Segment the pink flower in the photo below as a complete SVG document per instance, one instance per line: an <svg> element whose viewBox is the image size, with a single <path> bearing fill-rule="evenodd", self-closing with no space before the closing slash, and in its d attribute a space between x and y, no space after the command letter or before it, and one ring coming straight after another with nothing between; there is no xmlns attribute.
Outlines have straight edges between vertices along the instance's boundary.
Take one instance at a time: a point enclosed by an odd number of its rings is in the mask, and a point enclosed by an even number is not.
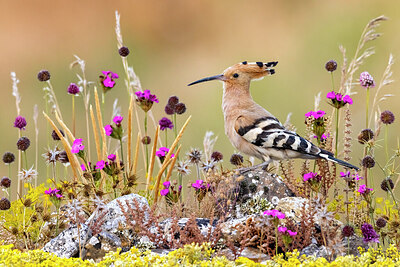
<svg viewBox="0 0 400 267"><path fill-rule="evenodd" d="M325 111L321 110L314 112L313 116L314 116L315 119L322 118L326 113Z"/></svg>
<svg viewBox="0 0 400 267"><path fill-rule="evenodd" d="M113 122L118 126L120 125L123 119L123 117L121 116L116 116L113 118Z"/></svg>
<svg viewBox="0 0 400 267"><path fill-rule="evenodd" d="M343 102L345 103L349 103L347 104L351 105L353 104L353 100L352 99L349 95L345 95L343 98Z"/></svg>
<svg viewBox="0 0 400 267"><path fill-rule="evenodd" d="M339 93L335 95L337 96L335 97L337 101L340 101L338 102L342 101L343 96L341 96L343 95Z"/></svg>
<svg viewBox="0 0 400 267"><path fill-rule="evenodd" d="M105 161L103 160L101 160L97 162L96 165L95 169L98 170L99 170L103 169L105 165Z"/></svg>
<svg viewBox="0 0 400 267"><path fill-rule="evenodd" d="M105 132L107 136L110 136L112 134L113 130L112 126L110 125L106 125L105 127L104 125Z"/></svg>
<svg viewBox="0 0 400 267"><path fill-rule="evenodd" d="M350 176L350 171L346 171L348 172L340 172L340 177L345 178L351 177Z"/></svg>
<svg viewBox="0 0 400 267"><path fill-rule="evenodd" d="M307 181L317 176L317 173L311 172L307 173L306 172L303 176L304 181Z"/></svg>
<svg viewBox="0 0 400 267"><path fill-rule="evenodd" d="M294 232L290 230L287 231L292 238L294 236L297 235L297 232Z"/></svg>
<svg viewBox="0 0 400 267"><path fill-rule="evenodd" d="M333 91L331 93L330 91L327 95L327 98L330 99L335 99L336 95L337 94Z"/></svg>
<svg viewBox="0 0 400 267"><path fill-rule="evenodd" d="M110 71L103 71L101 72L105 75L104 76L100 76L104 79L102 82L105 87L112 88L114 87L115 83L114 79L115 79L119 78L118 74Z"/></svg>
<svg viewBox="0 0 400 267"><path fill-rule="evenodd" d="M196 189L201 189L203 185L203 180L196 180L196 182L194 183L192 183L192 187Z"/></svg>
<svg viewBox="0 0 400 267"><path fill-rule="evenodd" d="M367 188L365 184L362 185L361 184L358 190L358 192L362 195L367 194L373 191L373 189L371 188Z"/></svg>
<svg viewBox="0 0 400 267"><path fill-rule="evenodd" d="M72 145L71 149L71 153L79 153L79 152L84 150L85 146L82 143L82 139L75 139Z"/></svg>
<svg viewBox="0 0 400 267"><path fill-rule="evenodd" d="M170 181L165 181L163 184L163 186L167 189L170 187L171 183Z"/></svg>
<svg viewBox="0 0 400 267"><path fill-rule="evenodd" d="M112 161L115 161L116 159L116 155L114 154L110 154L110 156L109 154L107 158Z"/></svg>
<svg viewBox="0 0 400 267"><path fill-rule="evenodd" d="M285 218L285 214L275 209L271 210L268 210L264 211L264 215L268 215L273 217L277 217L279 219L283 219Z"/></svg>
<svg viewBox="0 0 400 267"><path fill-rule="evenodd" d="M81 164L80 166L82 170L82 171L86 171L86 168L84 164Z"/></svg>
<svg viewBox="0 0 400 267"><path fill-rule="evenodd" d="M169 151L169 149L165 147L160 147L160 149L156 151L156 156L160 158L165 157ZM171 158L175 157L174 156L174 154L171 154Z"/></svg>
<svg viewBox="0 0 400 267"><path fill-rule="evenodd" d="M356 173L356 174L353 175L354 180L358 181L359 180L364 178L360 176Z"/></svg>
<svg viewBox="0 0 400 267"><path fill-rule="evenodd" d="M169 189L164 189L160 191L160 193L163 197L164 196L168 195L169 191Z"/></svg>
<svg viewBox="0 0 400 267"><path fill-rule="evenodd" d="M282 227L278 227L278 231L282 233L285 233L287 230L287 228L285 227L280 226Z"/></svg>
<svg viewBox="0 0 400 267"><path fill-rule="evenodd" d="M309 117L313 116L314 112L312 111L311 111L307 113L306 112L305 117Z"/></svg>
<svg viewBox="0 0 400 267"><path fill-rule="evenodd" d="M375 83L373 77L367 72L362 72L360 75L360 80L359 78L360 84L361 86L365 88L371 88L375 87Z"/></svg>
<svg viewBox="0 0 400 267"><path fill-rule="evenodd" d="M285 218L285 214L281 212L278 212L276 216L278 219L284 219Z"/></svg>

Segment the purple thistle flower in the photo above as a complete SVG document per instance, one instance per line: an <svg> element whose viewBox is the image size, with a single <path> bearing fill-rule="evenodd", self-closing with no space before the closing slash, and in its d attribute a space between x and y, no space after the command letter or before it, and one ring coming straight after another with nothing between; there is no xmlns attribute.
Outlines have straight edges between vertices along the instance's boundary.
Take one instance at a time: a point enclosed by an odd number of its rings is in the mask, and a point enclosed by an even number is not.
<svg viewBox="0 0 400 267"><path fill-rule="evenodd" d="M362 72L360 75L360 85L365 88L371 88L375 87L375 83L373 77L367 72Z"/></svg>
<svg viewBox="0 0 400 267"><path fill-rule="evenodd" d="M165 117L163 117L159 122L160 128L162 131L168 128L171 129L173 129L174 125L173 125L172 121Z"/></svg>
<svg viewBox="0 0 400 267"><path fill-rule="evenodd" d="M121 122L122 122L123 118L122 116L116 116L113 118L113 122L118 126L120 126Z"/></svg>
<svg viewBox="0 0 400 267"><path fill-rule="evenodd" d="M104 125L105 132L107 136L111 136L112 132L113 134L113 129L111 125L106 125L105 127Z"/></svg>
<svg viewBox="0 0 400 267"><path fill-rule="evenodd" d="M170 187L171 183L170 181L165 181L163 184L163 186L167 189Z"/></svg>
<svg viewBox="0 0 400 267"><path fill-rule="evenodd" d="M110 156L109 154L107 158L112 161L115 161L116 159L116 155L114 154L110 154Z"/></svg>
<svg viewBox="0 0 400 267"><path fill-rule="evenodd" d="M27 125L26 119L25 118L21 116L17 116L14 123L14 127L19 128L21 130L25 130L25 126Z"/></svg>
<svg viewBox="0 0 400 267"><path fill-rule="evenodd" d="M75 139L72 145L71 152L72 153L80 153L78 152L83 151L85 147L82 143L82 139Z"/></svg>
<svg viewBox="0 0 400 267"><path fill-rule="evenodd" d="M169 191L169 189L164 189L160 191L160 193L163 197L164 196L168 195Z"/></svg>
<svg viewBox="0 0 400 267"><path fill-rule="evenodd" d="M363 241L366 243L372 242L379 243L379 236L375 231L372 225L368 224L369 223L364 223L361 227L361 229L363 237Z"/></svg>
<svg viewBox="0 0 400 267"><path fill-rule="evenodd" d="M72 95L78 95L80 91L80 89L75 83L72 83L68 86L67 91L68 93Z"/></svg>
<svg viewBox="0 0 400 267"><path fill-rule="evenodd" d="M105 161L103 160L101 160L97 162L95 168L97 170L102 170L103 169L105 165Z"/></svg>

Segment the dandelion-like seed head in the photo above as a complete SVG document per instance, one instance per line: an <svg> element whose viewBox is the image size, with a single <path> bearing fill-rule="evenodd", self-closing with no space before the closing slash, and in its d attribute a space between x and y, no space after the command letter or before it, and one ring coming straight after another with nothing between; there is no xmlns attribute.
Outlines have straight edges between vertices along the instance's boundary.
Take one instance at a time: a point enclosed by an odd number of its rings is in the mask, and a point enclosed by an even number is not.
<svg viewBox="0 0 400 267"><path fill-rule="evenodd" d="M20 180L27 182L29 182L34 179L38 176L38 172L34 169L33 170L33 165L29 170L23 169L18 173L18 176Z"/></svg>
<svg viewBox="0 0 400 267"><path fill-rule="evenodd" d="M59 159L60 154L61 150L56 146L53 150L51 149L47 149L47 152L41 155L44 157L44 158L47 164L55 164Z"/></svg>
<svg viewBox="0 0 400 267"><path fill-rule="evenodd" d="M202 152L196 148L192 148L187 155L190 162L190 163L194 164L198 164L201 160L202 154Z"/></svg>
<svg viewBox="0 0 400 267"><path fill-rule="evenodd" d="M394 114L391 111L387 110L381 113L380 119L382 123L388 125L388 124L392 124L394 122L395 118Z"/></svg>
<svg viewBox="0 0 400 267"><path fill-rule="evenodd" d="M192 172L191 171L189 167L190 162L188 161L181 161L177 163L175 169L176 167L177 172L180 173L180 174L186 176L184 175L188 175Z"/></svg>

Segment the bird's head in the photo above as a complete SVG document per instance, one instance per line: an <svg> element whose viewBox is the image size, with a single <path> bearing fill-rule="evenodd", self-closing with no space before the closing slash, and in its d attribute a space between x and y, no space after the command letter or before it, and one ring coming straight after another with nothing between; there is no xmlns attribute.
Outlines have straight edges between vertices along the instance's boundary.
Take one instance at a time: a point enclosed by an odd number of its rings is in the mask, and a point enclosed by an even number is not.
<svg viewBox="0 0 400 267"><path fill-rule="evenodd" d="M243 61L245 62L238 63L226 69L222 74L204 78L188 84L188 86L207 81L215 80L219 80L225 83L233 85L244 85L249 84L252 80L256 80L261 79L267 75L271 75L275 73L274 67L277 65L278 61L264 63L262 62L251 62Z"/></svg>

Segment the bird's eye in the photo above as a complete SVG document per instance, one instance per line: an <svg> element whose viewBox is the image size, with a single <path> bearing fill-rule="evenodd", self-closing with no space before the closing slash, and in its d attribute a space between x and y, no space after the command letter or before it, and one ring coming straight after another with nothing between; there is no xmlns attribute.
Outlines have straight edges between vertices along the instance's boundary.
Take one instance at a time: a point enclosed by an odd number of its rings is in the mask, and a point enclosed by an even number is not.
<svg viewBox="0 0 400 267"><path fill-rule="evenodd" d="M235 73L233 75L234 78L238 78L239 76L239 74Z"/></svg>

